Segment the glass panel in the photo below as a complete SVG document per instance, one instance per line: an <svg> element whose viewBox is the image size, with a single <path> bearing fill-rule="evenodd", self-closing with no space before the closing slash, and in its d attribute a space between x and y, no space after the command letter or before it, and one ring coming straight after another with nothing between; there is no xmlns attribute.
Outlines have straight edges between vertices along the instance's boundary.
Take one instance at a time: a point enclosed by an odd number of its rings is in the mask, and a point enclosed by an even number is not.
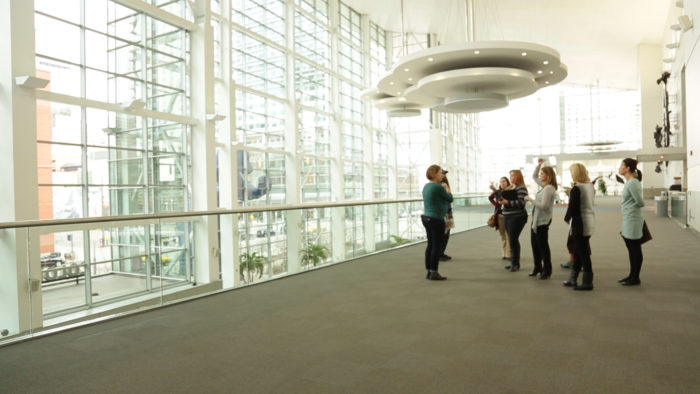
<svg viewBox="0 0 700 394"><path fill-rule="evenodd" d="M245 86L263 92L280 97L286 97L285 83L286 77L285 73L286 63L284 53L266 44L247 35L234 30L233 33L234 48L233 57L233 65L234 71L233 76L237 84Z"/></svg>
<svg viewBox="0 0 700 394"><path fill-rule="evenodd" d="M36 11L40 11L54 17L78 24L80 21L80 0L63 0L59 1L53 0L34 0L34 7Z"/></svg>
<svg viewBox="0 0 700 394"><path fill-rule="evenodd" d="M66 104L37 100L37 140L44 141L75 143L79 144L81 141L81 112L80 107ZM80 163L80 157L77 157L77 163ZM60 154L58 150L55 154ZM75 158L69 159L75 161Z"/></svg>
<svg viewBox="0 0 700 394"><path fill-rule="evenodd" d="M330 117L317 112L299 109L300 147L305 153L309 153L321 156L330 156Z"/></svg>
<svg viewBox="0 0 700 394"><path fill-rule="evenodd" d="M39 164L45 167L39 169L38 174L41 181L50 184L82 184L82 149L77 146L70 146L66 145L38 143L37 148L38 154L48 154L48 158L44 156L40 158Z"/></svg>
<svg viewBox="0 0 700 394"><path fill-rule="evenodd" d="M284 1L280 0L232 0L233 13L232 17L233 21L268 39L273 42L281 43L285 43L285 22L284 18L285 12L285 8Z"/></svg>
<svg viewBox="0 0 700 394"><path fill-rule="evenodd" d="M329 67L330 61L330 34L326 26L311 19L299 12L295 12L295 47L296 53L310 60L323 67Z"/></svg>
<svg viewBox="0 0 700 394"><path fill-rule="evenodd" d="M39 14L35 14L35 35L36 45L35 49L37 54L78 64L80 63L80 28L76 26Z"/></svg>
<svg viewBox="0 0 700 394"><path fill-rule="evenodd" d="M345 235L346 257L358 256L364 253L364 209L360 206L353 207L345 207Z"/></svg>
<svg viewBox="0 0 700 394"><path fill-rule="evenodd" d="M42 305L44 314L50 314L63 310L85 305L86 301L85 294L85 277L84 240L82 231L75 231L71 232L63 232L40 235L41 251L40 257L42 274Z"/></svg>
<svg viewBox="0 0 700 394"><path fill-rule="evenodd" d="M311 268L323 264L331 263L332 257L332 243L331 220L331 208L320 208L318 209L306 209L302 211L302 255L301 268ZM305 253L308 259L303 259ZM318 255L318 260L312 257ZM322 258L325 253L326 257Z"/></svg>
<svg viewBox="0 0 700 394"><path fill-rule="evenodd" d="M363 185L362 181L363 177L363 167L360 163L344 162L344 191L345 199L350 200L363 200Z"/></svg>
<svg viewBox="0 0 700 394"><path fill-rule="evenodd" d="M330 109L330 75L322 70L303 61L295 60L296 70L296 93L299 104L314 108L320 111L328 112Z"/></svg>
<svg viewBox="0 0 700 394"><path fill-rule="evenodd" d="M238 138L244 141L247 146L276 149L284 149L285 133L285 107L283 103L276 100L269 99L265 97L238 90L236 93L236 125Z"/></svg>
<svg viewBox="0 0 700 394"><path fill-rule="evenodd" d="M50 59L37 55L36 58L36 76L40 78L50 80L49 84L43 90L77 97L81 96L81 74L78 66Z"/></svg>
<svg viewBox="0 0 700 394"><path fill-rule="evenodd" d="M330 160L317 159L308 156L303 158L301 169L301 177L302 199L302 203L318 201L331 201L330 168Z"/></svg>

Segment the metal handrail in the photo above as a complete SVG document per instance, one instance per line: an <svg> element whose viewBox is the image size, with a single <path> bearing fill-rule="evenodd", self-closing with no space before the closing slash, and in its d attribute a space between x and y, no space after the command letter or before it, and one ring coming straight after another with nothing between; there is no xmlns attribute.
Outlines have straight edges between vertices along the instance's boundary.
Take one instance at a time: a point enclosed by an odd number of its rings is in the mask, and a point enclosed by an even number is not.
<svg viewBox="0 0 700 394"><path fill-rule="evenodd" d="M243 207L231 209L227 209L223 208L214 210L148 214L94 217L88 218L58 219L48 219L32 220L9 222L0 222L0 230L5 229L38 227L79 224L101 223L166 219L180 218L198 216L208 216L275 211L286 211L290 210L347 207L412 202L422 202L422 198L414 198L410 199L361 201L355 202L324 203L285 205L267 205L255 207ZM488 194L472 193L453 195L454 199L469 198L488 197Z"/></svg>

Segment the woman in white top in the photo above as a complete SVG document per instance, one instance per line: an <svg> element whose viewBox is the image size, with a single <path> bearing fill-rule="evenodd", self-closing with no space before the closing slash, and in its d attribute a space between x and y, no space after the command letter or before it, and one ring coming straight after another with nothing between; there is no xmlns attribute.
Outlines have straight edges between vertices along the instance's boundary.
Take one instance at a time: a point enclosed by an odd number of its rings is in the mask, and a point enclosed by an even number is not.
<svg viewBox="0 0 700 394"><path fill-rule="evenodd" d="M630 267L630 272L628 276L618 281L623 285L628 286L632 286L639 285L641 282L639 277L643 259L641 244L641 240L643 232L644 219L642 215L641 209L644 205L641 183L642 175L641 171L637 169L637 161L631 158L627 158L622 161L619 170L619 174L625 177L627 180L623 189L621 207L623 220L621 233L628 250Z"/></svg>
<svg viewBox="0 0 700 394"><path fill-rule="evenodd" d="M551 223L555 192L557 187L557 182L556 175L552 167L547 166L541 167L544 160L540 158L533 174L534 181L541 187L534 199L528 196L525 199L533 202L534 206L532 214L531 231L531 244L533 255L534 269L528 276L535 276L539 274L540 280L549 279L552 273L551 254L548 242L548 231Z"/></svg>

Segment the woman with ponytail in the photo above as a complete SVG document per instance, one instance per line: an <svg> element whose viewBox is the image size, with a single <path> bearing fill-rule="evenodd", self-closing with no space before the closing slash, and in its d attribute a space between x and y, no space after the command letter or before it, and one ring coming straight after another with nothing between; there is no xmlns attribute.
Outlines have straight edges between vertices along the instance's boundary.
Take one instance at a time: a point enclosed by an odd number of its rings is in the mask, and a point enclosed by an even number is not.
<svg viewBox="0 0 700 394"><path fill-rule="evenodd" d="M621 207L623 220L622 225L622 236L628 250L630 267L630 272L628 276L619 280L622 285L629 286L639 285L641 282L639 276L642 264L643 258L641 246L641 240L643 232L644 219L642 215L641 208L645 205L642 195L642 189L641 185L642 175L641 171L637 169L637 160L627 158L622 161L618 173L626 178L626 182L623 189Z"/></svg>

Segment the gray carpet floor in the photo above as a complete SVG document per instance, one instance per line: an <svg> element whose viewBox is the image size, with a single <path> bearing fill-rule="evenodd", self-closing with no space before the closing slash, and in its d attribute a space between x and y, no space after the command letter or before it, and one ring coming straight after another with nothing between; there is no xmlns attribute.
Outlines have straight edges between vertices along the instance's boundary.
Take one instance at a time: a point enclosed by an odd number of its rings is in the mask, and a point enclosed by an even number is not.
<svg viewBox="0 0 700 394"><path fill-rule="evenodd" d="M615 281L628 271L627 253L619 234L621 223L618 198L597 201L597 231L592 240L595 291L578 293L562 286L570 271L558 267L566 259L564 211L556 208L550 236L555 269L551 280L539 280L526 276L533 266L528 232L521 235L523 270L512 274L503 268L497 233L488 227L453 235L447 250L454 259L441 265L440 270L449 280L438 282L424 280L423 257L424 243L287 278L2 347L0 351L0 393L111 392L380 393L700 393L700 237L667 218L657 218L649 208L644 213L655 240L645 245L641 287L622 287Z"/></svg>

